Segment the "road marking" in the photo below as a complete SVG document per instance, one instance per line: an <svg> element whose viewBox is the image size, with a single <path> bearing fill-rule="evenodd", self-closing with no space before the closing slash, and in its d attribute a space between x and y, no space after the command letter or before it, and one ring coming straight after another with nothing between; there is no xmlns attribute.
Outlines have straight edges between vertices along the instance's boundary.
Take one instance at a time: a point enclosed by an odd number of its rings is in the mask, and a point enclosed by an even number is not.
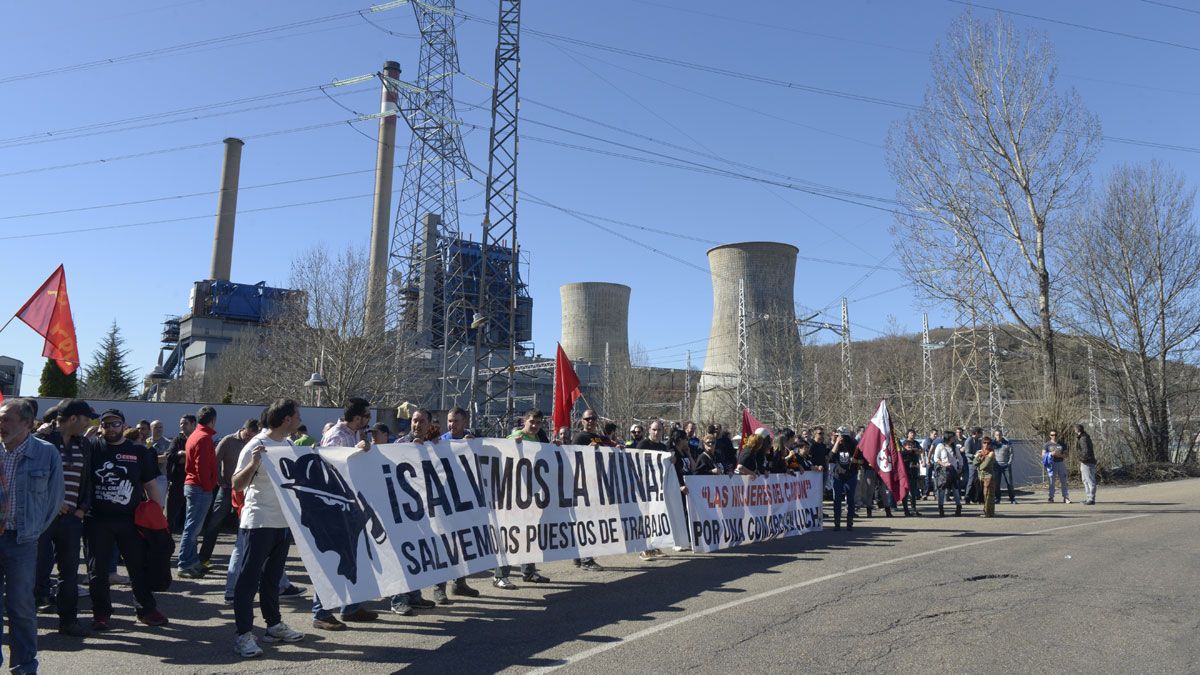
<svg viewBox="0 0 1200 675"><path fill-rule="evenodd" d="M1102 520L1061 526L972 541L907 555L873 563L758 593L666 621L662 622L620 638L613 642L604 643L562 659L554 665L529 671L533 673L547 673L560 668L577 663L615 648L705 617L745 604L831 580L888 565L892 565L949 551L975 546L994 543L1021 536L1036 535L1076 528L1100 525L1145 517L1152 514L1136 514Z"/></svg>

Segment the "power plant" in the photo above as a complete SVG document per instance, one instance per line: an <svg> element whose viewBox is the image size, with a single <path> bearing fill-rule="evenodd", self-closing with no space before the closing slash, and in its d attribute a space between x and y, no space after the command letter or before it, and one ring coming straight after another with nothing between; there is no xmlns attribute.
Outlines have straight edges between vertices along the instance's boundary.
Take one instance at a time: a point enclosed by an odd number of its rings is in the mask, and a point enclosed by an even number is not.
<svg viewBox="0 0 1200 675"><path fill-rule="evenodd" d="M753 406L756 390L769 388L771 382L782 377L799 378L800 339L796 324L794 293L795 273L798 248L790 244L774 242L746 242L721 245L708 250L708 255L713 292L713 314L705 361L693 415L698 420L734 420L739 418L741 408Z"/></svg>
<svg viewBox="0 0 1200 675"><path fill-rule="evenodd" d="M517 240L516 192L520 1L500 0L482 233L477 241L459 229L457 184L480 170L465 155L454 103L452 75L459 70L455 43L454 0L431 0L412 4L422 36L415 84L402 81L399 61L388 61L373 75L381 84L375 187L362 324L362 337L389 345L394 358L373 365L380 372L398 371L391 396L437 410L459 405L472 411L473 426L504 429L524 407L551 407L554 360L532 354L532 301L521 268L530 265ZM721 245L708 251L713 287L713 320L703 371L680 369L653 368L631 363L629 324L630 287L619 283L583 282L561 285L561 344L581 375L587 405L624 406L624 417L661 415L730 422L778 377L798 377L799 340L792 300L797 248L785 243L752 242ZM305 298L297 291L230 281L243 141L231 137L225 141L210 277L194 284L188 313L165 322L160 363L148 380L148 398L161 397L163 388L185 374L203 379L219 355L247 330L257 330L279 310L307 312ZM412 132L394 222L390 220L398 117Z"/></svg>
<svg viewBox="0 0 1200 675"><path fill-rule="evenodd" d="M560 293L562 312L562 323L560 343L568 357L574 362L586 362L594 364L608 364L614 367L622 368L630 366L628 327L629 303L631 288L621 284L598 282L581 282L560 286Z"/></svg>

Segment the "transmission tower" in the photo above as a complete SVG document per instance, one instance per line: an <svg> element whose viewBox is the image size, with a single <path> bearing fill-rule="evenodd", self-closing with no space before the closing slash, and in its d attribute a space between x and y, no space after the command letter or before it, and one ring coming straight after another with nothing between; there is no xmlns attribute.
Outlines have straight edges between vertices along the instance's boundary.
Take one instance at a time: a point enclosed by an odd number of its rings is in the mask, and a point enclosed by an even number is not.
<svg viewBox="0 0 1200 675"><path fill-rule="evenodd" d="M924 390L922 400L923 422L927 430L934 426L934 417L938 412L937 384L934 375L934 370L932 360L932 352L944 346L943 343L933 344L930 340L928 317L928 313L923 313L922 322L922 366Z"/></svg>
<svg viewBox="0 0 1200 675"><path fill-rule="evenodd" d="M1005 406L1000 371L999 351L996 340L994 326L988 325L988 377L989 391L988 398L990 427L1005 429Z"/></svg>
<svg viewBox="0 0 1200 675"><path fill-rule="evenodd" d="M957 302L957 312L956 327L951 336L952 367L949 391L952 398L949 407L951 415L955 418L955 422L964 426L983 423L983 398L981 390L981 367L978 340L978 314L974 303L968 300ZM964 384L973 400L973 410L959 408L959 390Z"/></svg>
<svg viewBox="0 0 1200 675"><path fill-rule="evenodd" d="M475 366L471 384L474 425L506 429L514 418L515 368L518 352L516 317L519 288L519 250L517 234L517 178L519 69L520 0L499 0L498 35L495 56L487 178L485 190L485 212L481 242L482 266L480 271L477 310L482 324L475 334ZM507 322L507 327L493 325L499 322ZM509 256L497 255L507 249Z"/></svg>
<svg viewBox="0 0 1200 675"><path fill-rule="evenodd" d="M843 422L849 422L853 414L853 386L850 325L848 315L848 301L845 297L841 300L841 363L842 367L841 388L843 400L843 408L842 412Z"/></svg>
<svg viewBox="0 0 1200 675"><path fill-rule="evenodd" d="M454 76L459 70L454 20L455 0L424 0L412 4L420 35L419 60L415 84L404 82L388 73L381 73L385 85L396 94L398 112L412 131L388 257L388 275L395 297L389 304L388 328L397 332L398 357L405 360L413 347L441 347L444 355L452 348L462 349L470 316L463 317L461 275L448 272L457 259L449 250L451 242L459 239L457 182L472 175L462 142L454 101ZM445 408L448 397L456 400L459 387L448 386L446 362L442 362L441 406ZM454 316L447 313L454 307L459 308Z"/></svg>
<svg viewBox="0 0 1200 675"><path fill-rule="evenodd" d="M688 411L684 414L690 415L692 410L692 397L691 393L692 387L692 365L691 350L687 350L686 356L682 405L682 411Z"/></svg>

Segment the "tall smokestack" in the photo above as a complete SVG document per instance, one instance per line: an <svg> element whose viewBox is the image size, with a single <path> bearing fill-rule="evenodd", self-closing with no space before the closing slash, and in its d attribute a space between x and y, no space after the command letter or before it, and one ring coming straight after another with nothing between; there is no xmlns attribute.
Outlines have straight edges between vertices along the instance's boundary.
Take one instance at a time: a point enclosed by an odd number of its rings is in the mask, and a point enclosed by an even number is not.
<svg viewBox="0 0 1200 675"><path fill-rule="evenodd" d="M224 138L225 152L222 169L221 189L218 199L218 212L216 220L212 261L209 279L230 281L235 220L236 216L241 153L244 142L236 138Z"/></svg>
<svg viewBox="0 0 1200 675"><path fill-rule="evenodd" d="M366 303L365 330L368 335L380 335L385 327L387 271L390 240L391 200L395 151L395 139L398 110L398 91L384 81L382 86L380 119L374 208L371 234L369 272ZM400 66L396 61L388 61L382 66L385 76L394 80L399 78Z"/></svg>

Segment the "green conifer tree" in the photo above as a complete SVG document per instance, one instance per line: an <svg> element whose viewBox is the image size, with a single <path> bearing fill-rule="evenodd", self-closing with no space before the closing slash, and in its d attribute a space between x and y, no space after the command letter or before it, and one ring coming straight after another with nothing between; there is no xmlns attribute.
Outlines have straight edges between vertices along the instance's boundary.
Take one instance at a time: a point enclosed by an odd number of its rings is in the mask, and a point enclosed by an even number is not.
<svg viewBox="0 0 1200 675"><path fill-rule="evenodd" d="M78 394L78 370L68 375L61 370L55 360L47 359L42 371L37 396L51 398L76 398Z"/></svg>
<svg viewBox="0 0 1200 675"><path fill-rule="evenodd" d="M128 366L126 361L128 350L123 349L124 341L114 320L109 330L92 356L92 364L84 369L84 390L89 398L117 400L128 398L135 388L136 380L133 370Z"/></svg>

